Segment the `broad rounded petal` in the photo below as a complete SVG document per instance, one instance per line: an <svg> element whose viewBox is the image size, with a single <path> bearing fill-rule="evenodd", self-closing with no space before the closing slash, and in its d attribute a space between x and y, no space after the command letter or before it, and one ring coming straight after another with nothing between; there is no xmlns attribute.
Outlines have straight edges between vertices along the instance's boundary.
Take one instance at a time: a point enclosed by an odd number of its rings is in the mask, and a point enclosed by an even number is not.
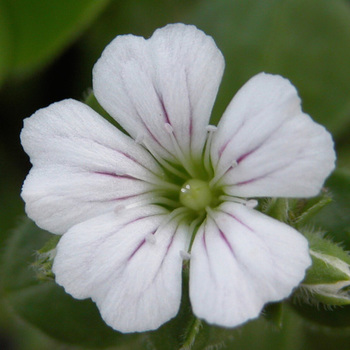
<svg viewBox="0 0 350 350"><path fill-rule="evenodd" d="M219 178L222 174L220 185L226 185L225 192L233 195L247 197L271 196L284 197L306 197L313 196L318 194L326 178L334 168L335 156L333 142L330 134L322 127L301 111L300 100L295 89L288 80L281 77L261 73L250 80L237 94L232 101L219 124L213 140L211 156Z"/></svg>
<svg viewBox="0 0 350 350"><path fill-rule="evenodd" d="M181 161L178 151L169 137L172 129L176 142L186 157L191 153L198 157L201 153L206 137L206 128L221 79L224 67L224 58L212 39L194 26L179 24L174 24L155 31L152 37L147 40L143 38L130 35L119 36L109 44L96 64L93 73L93 81L94 93L101 104L123 127L134 138L142 139L144 143L162 157L173 161L176 159Z"/></svg>
<svg viewBox="0 0 350 350"><path fill-rule="evenodd" d="M26 204L27 214L41 227L55 233L62 233L75 224L97 215L112 210L124 200L137 200L138 195L145 195L155 188L152 184L157 178L155 174L161 171L151 156L144 149L105 120L84 104L73 100L65 100L38 111L31 117L25 120L21 136L22 145L29 155L33 166L23 186L22 196Z"/></svg>
<svg viewBox="0 0 350 350"><path fill-rule="evenodd" d="M91 172L87 172L76 169L55 165L43 167L35 167L31 170L24 183L21 194L26 204L26 214L35 221L37 225L51 232L61 234L65 232L74 225L83 221L110 211L116 211L132 203L145 200L154 197L153 191L147 183L143 181Z"/></svg>
<svg viewBox="0 0 350 350"><path fill-rule="evenodd" d="M53 267L57 283L63 286L68 293L77 299L91 298L95 301L105 322L115 329L122 332L139 332L155 329L176 315L180 306L181 292L182 260L180 250L187 250L189 242L189 236L187 228L176 220L169 220L167 210L154 206L147 206L125 211L119 215L107 214L75 226L62 237L58 245Z"/></svg>
<svg viewBox="0 0 350 350"><path fill-rule="evenodd" d="M265 303L281 300L289 296L293 288L297 286L303 279L306 268L310 266L311 260L309 256L307 240L293 228L240 204L226 203L211 214L199 229L192 247L190 271L190 297L194 313L199 317L210 323L230 327L234 327L258 316Z"/></svg>

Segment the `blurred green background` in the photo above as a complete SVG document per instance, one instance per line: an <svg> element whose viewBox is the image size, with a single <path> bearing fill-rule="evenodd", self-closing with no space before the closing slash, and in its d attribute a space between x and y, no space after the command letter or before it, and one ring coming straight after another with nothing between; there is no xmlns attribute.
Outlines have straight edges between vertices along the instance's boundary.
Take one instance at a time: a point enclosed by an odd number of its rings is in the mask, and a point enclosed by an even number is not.
<svg viewBox="0 0 350 350"><path fill-rule="evenodd" d="M217 122L229 101L242 84L255 74L262 71L280 74L290 79L299 91L305 111L331 131L335 139L339 171L329 179L328 185L334 194L335 201L326 212L315 219L315 225L322 225L335 240L342 242L350 249L350 18L350 2L344 0L130 0L0 0L0 113L1 117L0 160L0 252L2 263L1 274L5 276L10 265L9 258L19 262L27 253L30 261L35 249L39 249L43 235L34 239L27 251L20 256L21 250L14 240L14 228L23 221L23 204L19 196L21 185L31 166L20 145L19 136L23 120L38 109L51 103L68 97L83 100L88 95L91 84L91 70L103 49L116 35L130 33L148 37L157 28L170 23L181 22L194 24L212 36L225 56L226 69L213 114L213 123ZM229 349L328 349L350 349L350 310L346 308L334 312L321 310L299 313L287 307L281 329L267 320L260 319L233 331L214 330L217 334L214 344L221 347L220 332ZM45 328L25 317L25 313L15 312L9 298L8 277L0 278L0 350L78 349L77 344L72 345L59 335L45 332ZM128 349L153 349L157 341L149 340L109 348ZM97 342L101 347L114 345L101 338ZM60 322L53 317L48 313L44 322ZM75 327L85 328L84 322ZM27 267L24 273L32 273ZM200 350L206 345L198 345Z"/></svg>

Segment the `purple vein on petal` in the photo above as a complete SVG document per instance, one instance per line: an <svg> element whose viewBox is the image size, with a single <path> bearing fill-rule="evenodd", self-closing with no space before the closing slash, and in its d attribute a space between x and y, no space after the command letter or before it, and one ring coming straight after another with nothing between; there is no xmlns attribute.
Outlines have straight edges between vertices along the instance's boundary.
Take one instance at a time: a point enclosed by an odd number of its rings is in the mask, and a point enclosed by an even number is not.
<svg viewBox="0 0 350 350"><path fill-rule="evenodd" d="M130 102L134 109L135 113L145 129L151 138L155 142L164 150L170 155L172 156L172 155L160 142L154 135L148 127L138 110L134 104L132 99L127 88L123 75L121 75L121 82L122 82L124 86L124 90L126 94L130 101Z"/></svg>
<svg viewBox="0 0 350 350"><path fill-rule="evenodd" d="M165 123L172 125L170 120L169 117L168 113L165 106L163 97L159 91L155 88L154 89L154 90L157 96L160 103L161 109L162 109L165 120Z"/></svg>
<svg viewBox="0 0 350 350"><path fill-rule="evenodd" d="M249 184L262 179L267 177L270 174L274 172L271 172L254 178L252 178L248 180L243 181L233 184L229 185L232 186L240 186Z"/></svg>
<svg viewBox="0 0 350 350"><path fill-rule="evenodd" d="M152 280L153 283L162 267L166 257L173 243L177 228L178 228L178 224L177 226L172 234L170 241L166 249L166 251L163 257L161 262L160 263L158 268L154 275L154 278Z"/></svg>
<svg viewBox="0 0 350 350"><path fill-rule="evenodd" d="M94 171L93 174L103 175L106 176L110 176L115 178L126 179L135 180L140 181L144 181L142 180L134 177L130 175L119 175L114 173L101 171Z"/></svg>
<svg viewBox="0 0 350 350"><path fill-rule="evenodd" d="M222 155L222 154L230 143L234 140L234 138L236 135L241 129L244 126L245 122L244 120L235 131L221 147L218 152L219 158L220 159Z"/></svg>
<svg viewBox="0 0 350 350"><path fill-rule="evenodd" d="M282 123L268 134L267 137L262 140L259 145L258 145L251 150L250 150L237 158L237 163L241 162L264 145L284 124L283 121ZM218 152L219 156L220 159L222 155L222 154L229 144L234 140L234 136L238 133L245 123L245 121L243 121L234 133L234 134L230 136L230 137L219 150Z"/></svg>
<svg viewBox="0 0 350 350"><path fill-rule="evenodd" d="M94 200L89 200L88 202L92 203L95 202L95 203L98 202L102 203L107 202L121 201L133 198L144 195L152 193L154 191L146 191L142 192L130 195L120 197L110 198L112 199Z"/></svg>
<svg viewBox="0 0 350 350"><path fill-rule="evenodd" d="M250 231L253 232L255 232L251 227L246 224L240 219L236 216L231 213L229 213L225 211L221 210L221 212L229 216L239 223Z"/></svg>
<svg viewBox="0 0 350 350"><path fill-rule="evenodd" d="M128 226L129 225L141 220L148 218L152 216L156 216L160 214L153 214L151 215L141 216L125 223L118 227L118 230L120 230ZM109 237L114 235L116 233L113 231L108 234L103 238L100 239L101 243L101 244L105 242Z"/></svg>
<svg viewBox="0 0 350 350"><path fill-rule="evenodd" d="M107 148L115 152L120 154L133 162L138 165L142 167L153 174L157 176L159 175L153 171L145 166L145 165L140 162L136 159L130 155L122 151L120 151L114 148L110 147L95 140L93 141L103 147Z"/></svg>
<svg viewBox="0 0 350 350"><path fill-rule="evenodd" d="M146 241L147 240L143 239L136 248L131 254L128 258L127 261L130 261L135 255L145 243Z"/></svg>
<svg viewBox="0 0 350 350"><path fill-rule="evenodd" d="M237 164L241 163L241 162L256 151L259 147L259 146L255 148L250 151L249 151L242 155L238 157L237 162Z"/></svg>
<svg viewBox="0 0 350 350"><path fill-rule="evenodd" d="M287 168L292 165L290 163L285 164L285 165L272 170L264 174L248 180L246 180L233 184L225 185L229 187L236 186L240 186L249 184L259 180L263 179L276 172L277 171Z"/></svg>
<svg viewBox="0 0 350 350"><path fill-rule="evenodd" d="M234 251L231 245L223 231L218 227L218 229L220 236L225 243L228 247L233 256L236 258L235 252Z"/></svg>

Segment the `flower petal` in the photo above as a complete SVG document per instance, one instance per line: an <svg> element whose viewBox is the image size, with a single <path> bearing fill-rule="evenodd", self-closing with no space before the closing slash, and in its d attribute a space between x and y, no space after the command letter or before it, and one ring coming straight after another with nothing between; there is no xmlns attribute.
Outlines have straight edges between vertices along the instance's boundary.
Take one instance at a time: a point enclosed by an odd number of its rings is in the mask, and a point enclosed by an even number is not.
<svg viewBox="0 0 350 350"><path fill-rule="evenodd" d="M334 168L335 155L331 135L322 127L301 111L300 100L295 89L288 80L281 77L261 73L248 81L233 99L219 124L213 139L211 155L218 178L224 174L219 183L226 186L226 193L238 196L249 197L253 196L306 197L313 196L318 194L326 178Z"/></svg>
<svg viewBox="0 0 350 350"><path fill-rule="evenodd" d="M311 262L308 252L308 244L306 239L292 228L282 223L240 204L230 203L225 203L217 210L213 211L197 232L191 253L190 278L190 296L194 314L210 323L229 327L233 327L258 316L265 303L280 300L289 296L293 288L299 284L303 278L306 269Z"/></svg>
<svg viewBox="0 0 350 350"><path fill-rule="evenodd" d="M152 205L145 207L140 207L125 211L118 215L109 213L75 226L62 237L58 245L53 267L57 283L63 286L68 293L79 299L91 297L96 303L105 322L118 331L125 332L145 331L155 329L176 315L180 306L181 292L182 261L180 250L187 250L190 238L186 227L175 219L171 220L168 213L165 209Z"/></svg>
<svg viewBox="0 0 350 350"><path fill-rule="evenodd" d="M30 157L33 167L23 186L22 196L26 204L27 214L41 227L55 233L62 233L75 224L92 217L114 209L118 205L125 204L129 201L135 201L139 195L145 195L154 189L152 182L157 182L156 173L161 173L160 169L148 152L105 120L84 104L73 100L65 100L38 111L32 117L25 120L21 136L22 145Z"/></svg>
<svg viewBox="0 0 350 350"><path fill-rule="evenodd" d="M222 75L224 66L224 59L212 39L194 26L179 24L173 24L157 30L150 39L128 35L119 36L109 44L96 64L93 73L93 81L94 93L101 104L123 127L134 138L142 139L144 143L162 157L170 160L179 159L178 152L169 138L169 133L171 129L180 148L186 157L191 154L198 157L201 153L206 137L206 128Z"/></svg>

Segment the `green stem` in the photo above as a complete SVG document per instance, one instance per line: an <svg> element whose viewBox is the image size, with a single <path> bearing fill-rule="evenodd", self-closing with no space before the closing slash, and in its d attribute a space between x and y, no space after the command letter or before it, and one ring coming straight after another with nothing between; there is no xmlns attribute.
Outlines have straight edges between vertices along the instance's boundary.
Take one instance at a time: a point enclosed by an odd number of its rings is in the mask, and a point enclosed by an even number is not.
<svg viewBox="0 0 350 350"><path fill-rule="evenodd" d="M185 339L185 340L182 346L179 350L190 350L192 347L199 332L201 328L202 324L201 320L195 317L192 323L188 329L187 332Z"/></svg>

